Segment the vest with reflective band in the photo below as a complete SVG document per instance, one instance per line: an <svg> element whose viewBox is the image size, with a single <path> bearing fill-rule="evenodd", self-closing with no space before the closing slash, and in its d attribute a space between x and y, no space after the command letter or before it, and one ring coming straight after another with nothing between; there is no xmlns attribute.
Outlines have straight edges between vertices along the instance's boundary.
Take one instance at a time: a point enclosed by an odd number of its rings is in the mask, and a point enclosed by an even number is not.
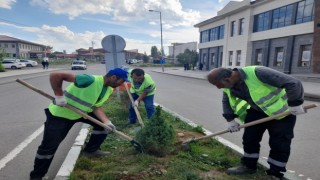
<svg viewBox="0 0 320 180"><path fill-rule="evenodd" d="M244 71L246 75L245 83L247 86L251 97L255 104L269 116L275 115L284 112L289 111L285 89L279 88L272 86L271 86L260 81L257 77L255 73L255 70L256 66L250 66L242 68ZM230 104L233 103L230 99L231 93L228 94ZM276 119L281 119L285 116L278 118Z"/></svg>
<svg viewBox="0 0 320 180"><path fill-rule="evenodd" d="M68 104L69 104L84 112L89 113L87 112L92 112L95 107L101 107L106 100L107 100L112 93L113 89L112 87L107 87L107 90L104 96L98 102L98 99L102 91L104 84L104 80L103 76L92 76L94 77L94 81L92 84L87 87L83 88L79 88L74 85L74 83L71 84L67 87L65 93L64 91L64 96ZM54 116L61 117L71 120L75 120L81 118L81 115L78 114L64 107L57 106L52 103L48 106L50 111Z"/></svg>
<svg viewBox="0 0 320 180"><path fill-rule="evenodd" d="M150 86L152 87L152 91L148 92L147 96L149 96L155 94L156 87L155 83L152 79L150 75L145 73L144 76L144 80L140 87L138 88L139 89L135 88L133 80L131 76L131 72L132 70L133 69L129 70L130 77L128 78L131 83L130 93L131 91L131 93L135 93L139 95L141 95L144 91L144 89Z"/></svg>
<svg viewBox="0 0 320 180"><path fill-rule="evenodd" d="M250 107L250 105L245 101L241 99L231 95L231 93L230 89L224 88L223 91L227 94L229 101L229 103L231 107L234 111L234 113L239 117L237 118L241 120L240 121L244 122L247 113L247 109L251 108Z"/></svg>

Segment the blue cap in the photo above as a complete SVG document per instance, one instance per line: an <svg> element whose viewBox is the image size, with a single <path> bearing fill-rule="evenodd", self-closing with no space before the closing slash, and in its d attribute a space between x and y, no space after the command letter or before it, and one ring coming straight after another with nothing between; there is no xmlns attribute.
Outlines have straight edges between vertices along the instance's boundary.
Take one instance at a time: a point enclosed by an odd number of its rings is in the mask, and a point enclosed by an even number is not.
<svg viewBox="0 0 320 180"><path fill-rule="evenodd" d="M106 74L114 75L124 80L125 81L129 82L128 77L128 72L120 68L114 68L116 69L108 70L110 71Z"/></svg>

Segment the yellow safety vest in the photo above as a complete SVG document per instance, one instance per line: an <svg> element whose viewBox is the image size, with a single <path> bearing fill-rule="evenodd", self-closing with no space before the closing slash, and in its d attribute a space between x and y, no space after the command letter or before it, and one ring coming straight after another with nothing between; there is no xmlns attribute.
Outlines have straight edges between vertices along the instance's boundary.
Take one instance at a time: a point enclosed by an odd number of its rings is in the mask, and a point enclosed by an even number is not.
<svg viewBox="0 0 320 180"><path fill-rule="evenodd" d="M246 75L245 83L247 86L251 97L254 103L261 109L269 116L275 115L284 112L289 111L285 89L280 88L268 85L260 81L255 74L255 70L256 66L249 66L242 68ZM224 90L228 96L230 105L237 115L241 113L241 118L243 118L243 113L239 110L243 110L242 106L244 106L244 102L247 103L246 101L242 102L238 102L236 98L232 96L229 89L224 89ZM282 117L276 119L282 119ZM245 119L239 119L243 121Z"/></svg>
<svg viewBox="0 0 320 180"><path fill-rule="evenodd" d="M92 84L85 88L79 88L74 85L74 83L71 84L67 87L65 93L64 91L64 96L68 104L69 104L75 107L84 112L89 113L87 112L92 112L95 107L101 107L103 104L109 97L112 93L113 89L112 87L107 87L107 90L104 96L98 102L98 99L100 95L104 85L104 77L102 76L92 76L94 77L94 81ZM55 116L65 118L71 120L75 120L81 118L81 115L78 114L64 107L58 106L51 103L49 106L49 111Z"/></svg>

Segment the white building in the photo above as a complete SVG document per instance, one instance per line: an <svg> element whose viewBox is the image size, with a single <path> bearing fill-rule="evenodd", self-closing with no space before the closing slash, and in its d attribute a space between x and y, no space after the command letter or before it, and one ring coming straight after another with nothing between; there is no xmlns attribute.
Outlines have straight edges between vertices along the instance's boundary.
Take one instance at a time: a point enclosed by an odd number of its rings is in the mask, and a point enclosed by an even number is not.
<svg viewBox="0 0 320 180"><path fill-rule="evenodd" d="M211 69L217 67L227 67L231 68L252 65L262 65L270 67L286 73L315 73L315 64L313 60L312 54L315 11L315 4L314 0L258 0L254 1L248 0L239 1L231 1L212 18L196 24L195 27L199 28L200 36L199 50L200 60L204 65L204 69Z"/></svg>
<svg viewBox="0 0 320 180"><path fill-rule="evenodd" d="M176 56L182 53L184 53L185 50L188 49L191 51L196 51L198 50L197 43L198 42L189 42L185 43L172 43L172 46L169 46L169 56L174 57L172 58L176 58Z"/></svg>

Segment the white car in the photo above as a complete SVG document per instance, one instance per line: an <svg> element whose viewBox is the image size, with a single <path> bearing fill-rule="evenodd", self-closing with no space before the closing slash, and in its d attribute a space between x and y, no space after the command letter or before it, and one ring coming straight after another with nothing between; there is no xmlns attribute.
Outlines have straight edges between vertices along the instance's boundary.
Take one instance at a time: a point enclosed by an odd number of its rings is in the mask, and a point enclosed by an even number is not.
<svg viewBox="0 0 320 180"><path fill-rule="evenodd" d="M5 60L1 62L3 63L2 64L5 69L20 69L26 66L24 63L18 61L12 60Z"/></svg>
<svg viewBox="0 0 320 180"><path fill-rule="evenodd" d="M20 63L21 62L26 64L26 67L33 67L38 66L38 62L31 60L20 59Z"/></svg>
<svg viewBox="0 0 320 180"><path fill-rule="evenodd" d="M78 61L73 61L71 64L71 70L79 69L86 70L87 68L86 62L85 61L77 60Z"/></svg>

